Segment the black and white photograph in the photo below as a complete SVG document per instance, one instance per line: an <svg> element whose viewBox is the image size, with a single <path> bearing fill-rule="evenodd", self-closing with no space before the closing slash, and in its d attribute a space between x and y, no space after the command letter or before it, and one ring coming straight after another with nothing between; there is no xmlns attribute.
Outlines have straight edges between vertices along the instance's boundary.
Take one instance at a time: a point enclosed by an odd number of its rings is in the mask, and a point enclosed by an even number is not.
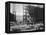
<svg viewBox="0 0 46 35"><path fill-rule="evenodd" d="M5 28L6 28L5 32L8 33L19 33L32 32L42 32L40 31L44 32L45 30L45 14L44 16L45 12L45 4L43 3L35 3L23 2L6 2L5 5Z"/></svg>

